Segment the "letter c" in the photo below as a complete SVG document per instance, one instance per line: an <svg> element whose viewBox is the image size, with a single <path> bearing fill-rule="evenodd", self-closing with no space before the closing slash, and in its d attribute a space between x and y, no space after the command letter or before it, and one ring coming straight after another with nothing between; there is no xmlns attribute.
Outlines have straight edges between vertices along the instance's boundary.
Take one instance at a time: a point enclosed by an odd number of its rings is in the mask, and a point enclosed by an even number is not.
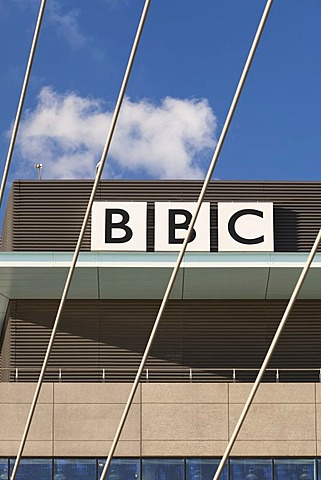
<svg viewBox="0 0 321 480"><path fill-rule="evenodd" d="M228 223L228 229L229 233L233 239L239 243L248 245L252 245L262 243L264 240L264 235L256 238L246 238L242 237L236 232L235 227L236 221L241 217L245 215L254 215L263 218L263 212L259 210L253 209L243 209L233 214Z"/></svg>

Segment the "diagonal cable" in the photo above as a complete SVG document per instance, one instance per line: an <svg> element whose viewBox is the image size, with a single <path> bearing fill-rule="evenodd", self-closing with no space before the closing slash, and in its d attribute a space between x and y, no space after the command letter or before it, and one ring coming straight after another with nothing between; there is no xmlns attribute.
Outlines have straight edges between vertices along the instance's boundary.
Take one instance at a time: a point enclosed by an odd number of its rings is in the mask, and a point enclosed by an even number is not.
<svg viewBox="0 0 321 480"><path fill-rule="evenodd" d="M17 110L15 120L13 127L8 151L4 169L0 189L0 209L1 207L5 188L10 166L14 149L21 117L30 77L34 58L39 36L45 9L46 4L46 0L42 0L40 7L35 29L32 43L29 56L24 79Z"/></svg>
<svg viewBox="0 0 321 480"><path fill-rule="evenodd" d="M173 287L175 281L186 250L188 242L206 193L206 191L218 159L243 88L266 22L273 2L273 0L267 0L265 8L244 67L227 116L204 182L188 229L186 235L170 278L161 304L149 338L138 370L114 438L105 464L101 475L100 480L104 480L109 466L114 454L119 439L127 417L143 371L162 316Z"/></svg>
<svg viewBox="0 0 321 480"><path fill-rule="evenodd" d="M254 398L261 381L281 334L295 302L304 282L321 240L321 229L320 229L311 250L304 267L302 270L281 320L267 352L259 372L253 385L250 393L244 406L241 414L230 439L219 465L215 473L213 480L218 480L219 476L223 469L226 461L231 451Z"/></svg>
<svg viewBox="0 0 321 480"><path fill-rule="evenodd" d="M54 341L62 312L72 280L80 250L85 231L90 215L92 206L105 163L109 149L113 136L128 82L138 47L150 4L152 0L146 0L141 16L126 69L113 115L106 141L101 157L90 197L74 253L57 312L49 342L32 402L14 466L10 480L14 480L16 475L31 424L47 366Z"/></svg>

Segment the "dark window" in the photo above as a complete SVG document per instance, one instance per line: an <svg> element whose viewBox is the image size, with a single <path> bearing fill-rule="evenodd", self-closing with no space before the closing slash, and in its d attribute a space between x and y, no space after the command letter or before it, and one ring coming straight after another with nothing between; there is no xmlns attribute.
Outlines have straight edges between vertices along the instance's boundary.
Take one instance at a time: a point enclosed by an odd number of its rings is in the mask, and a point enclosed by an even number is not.
<svg viewBox="0 0 321 480"><path fill-rule="evenodd" d="M186 480L212 480L219 464L219 459L203 459L197 458L199 459L186 459ZM227 464L226 464L221 475L220 476L220 480L228 480L228 468Z"/></svg>
<svg viewBox="0 0 321 480"><path fill-rule="evenodd" d="M107 475L105 480L140 480L140 459L113 459L109 467ZM106 459L99 459L98 464L98 478L100 478Z"/></svg>
<svg viewBox="0 0 321 480"><path fill-rule="evenodd" d="M54 480L96 480L96 459L56 459L54 462Z"/></svg>
<svg viewBox="0 0 321 480"><path fill-rule="evenodd" d="M28 479L37 480L52 480L52 459L39 459L35 458L31 459L23 458L20 462L17 472L16 476L16 480L24 480ZM10 463L10 475L13 469L15 460L11 458Z"/></svg>
<svg viewBox="0 0 321 480"><path fill-rule="evenodd" d="M316 476L315 473L316 467L315 460L309 459L278 459L274 461L275 480L315 480Z"/></svg>
<svg viewBox="0 0 321 480"><path fill-rule="evenodd" d="M266 459L230 459L230 480L272 480L272 460Z"/></svg>
<svg viewBox="0 0 321 480"><path fill-rule="evenodd" d="M0 480L8 480L8 459L4 458L0 458Z"/></svg>
<svg viewBox="0 0 321 480"><path fill-rule="evenodd" d="M184 480L184 459L142 459L142 480Z"/></svg>

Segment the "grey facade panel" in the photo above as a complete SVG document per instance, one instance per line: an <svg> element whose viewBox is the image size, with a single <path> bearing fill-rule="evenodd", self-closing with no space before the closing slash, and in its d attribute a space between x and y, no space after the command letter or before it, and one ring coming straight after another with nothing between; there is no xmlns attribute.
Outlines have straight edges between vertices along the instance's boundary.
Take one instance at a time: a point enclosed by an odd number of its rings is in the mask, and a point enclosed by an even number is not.
<svg viewBox="0 0 321 480"><path fill-rule="evenodd" d="M196 381L232 380L232 368L237 369L237 379L250 382L254 376L253 372L240 369L258 369L286 305L285 301L178 301L169 302L148 361L149 381L188 381L190 368ZM62 369L63 381L102 381L102 369L106 369L106 381L132 381L135 374L149 335L159 305L159 301L145 301L69 300L66 305L49 364L48 380L59 381L59 369ZM35 380L45 353L54 316L58 305L57 301L15 300L10 303L10 322L6 330L10 343L12 372L18 367L20 380ZM321 301L298 301L289 320L269 368L298 369L319 369L321 365L320 351L321 341L321 325L318 320L321 314ZM319 371L315 371L310 378L307 373L297 371L293 373L281 373L283 380L317 380Z"/></svg>
<svg viewBox="0 0 321 480"><path fill-rule="evenodd" d="M5 251L70 251L74 249L92 186L92 181L45 181L17 181L13 183L12 191L7 210L1 248ZM210 184L205 200L212 202L211 211L211 251L217 251L217 201L273 201L275 216L275 251L309 251L320 225L321 209L321 182L249 182L215 181ZM200 181L116 181L102 181L99 186L96 198L99 201L148 201L148 225L147 234L149 251L153 250L154 229L153 220L153 201L196 201L202 185ZM90 250L90 226L88 226L83 244L83 250Z"/></svg>

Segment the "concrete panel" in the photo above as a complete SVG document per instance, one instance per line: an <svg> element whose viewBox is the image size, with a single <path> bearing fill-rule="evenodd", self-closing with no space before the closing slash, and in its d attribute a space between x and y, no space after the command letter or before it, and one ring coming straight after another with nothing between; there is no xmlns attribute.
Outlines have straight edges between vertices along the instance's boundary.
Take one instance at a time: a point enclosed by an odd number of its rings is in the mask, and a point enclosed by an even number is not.
<svg viewBox="0 0 321 480"><path fill-rule="evenodd" d="M140 414L140 393L138 392L116 452L118 456L221 456L228 440L228 426L231 432L238 418L251 385L245 384L145 384L140 387L143 401L141 419ZM42 403L38 405L25 455L36 456L106 456L119 421L130 388L130 384L44 384L41 397ZM260 388L257 397L241 430L239 440L231 453L236 456L308 456L321 455L321 384L263 384ZM0 456L16 456L34 389L34 384L4 383L0 385ZM50 403L54 397L56 403L54 410ZM318 404L314 405L315 391ZM53 444L53 419L55 439ZM229 395L231 405L226 404ZM140 432L143 439L140 444Z"/></svg>
<svg viewBox="0 0 321 480"><path fill-rule="evenodd" d="M316 397L316 403L321 403L321 384L319 383L315 383L317 384L313 384L315 385Z"/></svg>
<svg viewBox="0 0 321 480"><path fill-rule="evenodd" d="M223 454L227 443L226 441L176 441L142 441L142 456L213 456L219 456Z"/></svg>
<svg viewBox="0 0 321 480"><path fill-rule="evenodd" d="M26 420L30 409L29 405L18 404L13 406L9 404L2 404L0 407L0 440L20 440L22 436ZM52 440L52 418L53 410L52 405L47 405L43 404L36 407L34 418L30 429L29 438L31 440Z"/></svg>
<svg viewBox="0 0 321 480"><path fill-rule="evenodd" d="M40 457L49 456L49 457L53 455L53 445L51 441L27 441L24 451L24 456ZM7 456L16 456L19 448L20 440L18 441L0 441L0 456L6 457Z"/></svg>
<svg viewBox="0 0 321 480"><path fill-rule="evenodd" d="M120 405L111 404L107 407L104 405L99 405L89 404L85 405L79 404L60 404L54 406L54 430L55 440L66 440L70 441L79 440L87 441L100 440L112 440L123 412L124 406ZM139 405L133 405L130 411L122 434L120 439L127 440L139 440L140 432L140 410Z"/></svg>
<svg viewBox="0 0 321 480"><path fill-rule="evenodd" d="M318 442L321 442L321 404L316 404L316 437Z"/></svg>
<svg viewBox="0 0 321 480"><path fill-rule="evenodd" d="M191 404L143 404L142 409L142 440L226 440L228 432L227 426L228 414L227 405Z"/></svg>
<svg viewBox="0 0 321 480"><path fill-rule="evenodd" d="M317 456L321 456L321 441L317 441L316 446L316 451L317 449L316 454Z"/></svg>
<svg viewBox="0 0 321 480"><path fill-rule="evenodd" d="M277 404L281 403L286 404L307 404L315 402L315 388L313 383L307 383L303 384L297 383L278 383L272 384L262 383L259 388L254 399L254 403L262 403ZM250 392L252 384L229 384L229 403L234 404L245 403Z"/></svg>
<svg viewBox="0 0 321 480"><path fill-rule="evenodd" d="M263 441L237 441L232 450L231 456L246 456L250 457L255 456L298 456L296 457L312 456L316 456L316 442L312 441Z"/></svg>
<svg viewBox="0 0 321 480"><path fill-rule="evenodd" d="M253 404L245 420L238 437L241 440L253 440L257 441L268 440L274 441L303 440L316 440L315 423L315 409L314 405L304 404L288 404L290 405L280 404L276 405L270 404ZM230 433L231 433L242 411L243 405L230 405L229 413L230 423Z"/></svg>
<svg viewBox="0 0 321 480"><path fill-rule="evenodd" d="M131 388L131 384L109 383L91 383L87 384L75 383L58 383L54 385L54 403L56 404L122 404L126 403ZM133 403L140 403L140 387L139 387L134 398Z"/></svg>
<svg viewBox="0 0 321 480"><path fill-rule="evenodd" d="M316 454L319 458L321 455L321 442L319 439L317 442L317 452Z"/></svg>
<svg viewBox="0 0 321 480"><path fill-rule="evenodd" d="M0 383L0 404L4 403L11 404L31 404L35 390L35 383ZM49 383L45 383L42 385L41 392L39 398L38 403L53 403L53 384Z"/></svg>
<svg viewBox="0 0 321 480"><path fill-rule="evenodd" d="M187 384L179 383L175 384L161 383L157 383L153 384L142 384L142 399L143 403L168 403L172 404L177 403L191 404L196 403L202 404L203 403L227 403L228 399L228 384L196 384Z"/></svg>
<svg viewBox="0 0 321 480"><path fill-rule="evenodd" d="M104 458L107 457L112 441L79 441L56 441L54 444L54 451L53 455L58 457L61 456L75 456L73 457L82 456L84 457L89 456L100 456ZM140 442L136 441L119 441L119 442L115 451L115 456L126 457L138 457L141 455L140 450Z"/></svg>

